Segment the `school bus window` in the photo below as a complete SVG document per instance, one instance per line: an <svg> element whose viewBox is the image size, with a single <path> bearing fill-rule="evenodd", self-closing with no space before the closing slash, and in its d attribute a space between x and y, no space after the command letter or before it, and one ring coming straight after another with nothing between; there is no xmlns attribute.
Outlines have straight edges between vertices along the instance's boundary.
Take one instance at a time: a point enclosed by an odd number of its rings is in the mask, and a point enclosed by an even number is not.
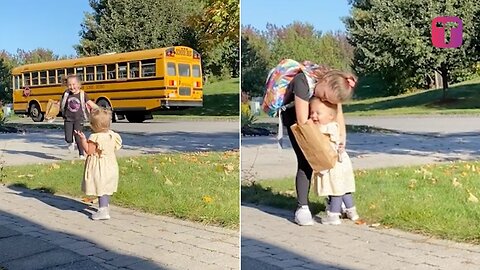
<svg viewBox="0 0 480 270"><path fill-rule="evenodd" d="M34 86L39 85L39 77L38 72L32 72L32 85Z"/></svg>
<svg viewBox="0 0 480 270"><path fill-rule="evenodd" d="M125 78L126 80L127 76L127 63L119 63L118 66L118 78L120 79Z"/></svg>
<svg viewBox="0 0 480 270"><path fill-rule="evenodd" d="M153 77L156 75L155 70L155 60L143 60L142 62L141 60L142 77Z"/></svg>
<svg viewBox="0 0 480 270"><path fill-rule="evenodd" d="M56 82L56 77L55 70L48 70L48 84L55 84Z"/></svg>
<svg viewBox="0 0 480 270"><path fill-rule="evenodd" d="M201 77L200 70L200 66L198 65L193 65L192 68L192 73L193 77Z"/></svg>
<svg viewBox="0 0 480 270"><path fill-rule="evenodd" d="M65 77L65 70L63 69L58 69L57 72L57 83L61 84L65 83L63 81Z"/></svg>
<svg viewBox="0 0 480 270"><path fill-rule="evenodd" d="M167 72L168 76L176 76L176 68L175 63L169 62L167 64Z"/></svg>
<svg viewBox="0 0 480 270"><path fill-rule="evenodd" d="M74 68L67 68L67 75L76 74L74 72Z"/></svg>
<svg viewBox="0 0 480 270"><path fill-rule="evenodd" d="M15 89L20 89L21 85L20 87L21 77L19 76L15 76Z"/></svg>
<svg viewBox="0 0 480 270"><path fill-rule="evenodd" d="M137 62L130 62L129 65L130 74L130 78L138 78L139 76L139 63Z"/></svg>
<svg viewBox="0 0 480 270"><path fill-rule="evenodd" d="M107 78L108 80L112 80L116 79L116 64L110 64L108 65L107 66Z"/></svg>
<svg viewBox="0 0 480 270"><path fill-rule="evenodd" d="M94 67L92 66L88 67L86 67L86 81L94 81L95 79Z"/></svg>
<svg viewBox="0 0 480 270"><path fill-rule="evenodd" d="M97 80L105 80L105 66L101 65L103 66L97 66L96 69Z"/></svg>
<svg viewBox="0 0 480 270"><path fill-rule="evenodd" d="M31 82L30 77L31 79L30 73L25 73L24 76L24 86L30 86L31 84Z"/></svg>
<svg viewBox="0 0 480 270"><path fill-rule="evenodd" d="M42 85L46 85L47 83L47 72L45 71L41 71L40 74L40 84Z"/></svg>
<svg viewBox="0 0 480 270"><path fill-rule="evenodd" d="M188 64L178 64L179 72L179 76L186 77L190 77L190 65Z"/></svg>
<svg viewBox="0 0 480 270"><path fill-rule="evenodd" d="M78 77L80 81L84 81L85 80L84 77L85 72L83 67L78 67L77 69L76 67L76 71L77 79Z"/></svg>

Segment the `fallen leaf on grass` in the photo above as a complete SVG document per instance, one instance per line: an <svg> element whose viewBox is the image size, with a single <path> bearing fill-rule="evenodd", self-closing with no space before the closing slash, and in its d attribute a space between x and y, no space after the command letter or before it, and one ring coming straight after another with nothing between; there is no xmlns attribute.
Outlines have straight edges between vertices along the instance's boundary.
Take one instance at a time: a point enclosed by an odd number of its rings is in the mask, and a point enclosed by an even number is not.
<svg viewBox="0 0 480 270"><path fill-rule="evenodd" d="M35 176L31 174L29 174L25 175L29 178L33 178Z"/></svg>
<svg viewBox="0 0 480 270"><path fill-rule="evenodd" d="M409 182L408 188L409 187L410 189L414 189L416 187L417 181L416 179L411 179Z"/></svg>
<svg viewBox="0 0 480 270"><path fill-rule="evenodd" d="M51 164L50 168L53 169L59 169L60 167L61 166L55 163L54 163L52 164Z"/></svg>
<svg viewBox="0 0 480 270"><path fill-rule="evenodd" d="M20 178L24 178L26 176L24 175L19 175L16 177Z"/></svg>
<svg viewBox="0 0 480 270"><path fill-rule="evenodd" d="M156 166L153 168L153 172L156 174L158 174L160 172Z"/></svg>
<svg viewBox="0 0 480 270"><path fill-rule="evenodd" d="M378 223L374 223L368 226L370 227L374 227L375 228L380 226L382 224Z"/></svg>
<svg viewBox="0 0 480 270"><path fill-rule="evenodd" d="M202 200L206 203L211 203L213 202L213 198L207 195L206 195L202 197Z"/></svg>
<svg viewBox="0 0 480 270"><path fill-rule="evenodd" d="M453 178L452 183L454 187L460 187L461 185L461 183L457 181L459 180L457 178Z"/></svg>
<svg viewBox="0 0 480 270"><path fill-rule="evenodd" d="M479 202L478 198L474 195L468 190L467 191L469 195L468 201L470 202L477 203Z"/></svg>
<svg viewBox="0 0 480 270"><path fill-rule="evenodd" d="M170 179L165 176L165 180L166 179L164 183L167 185L173 185L173 183Z"/></svg>

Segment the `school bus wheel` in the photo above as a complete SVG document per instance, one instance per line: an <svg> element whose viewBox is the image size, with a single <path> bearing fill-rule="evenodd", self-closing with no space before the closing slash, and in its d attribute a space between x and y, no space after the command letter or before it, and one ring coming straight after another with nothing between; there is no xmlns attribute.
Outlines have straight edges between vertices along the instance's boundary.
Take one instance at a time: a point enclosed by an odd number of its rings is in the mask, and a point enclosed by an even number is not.
<svg viewBox="0 0 480 270"><path fill-rule="evenodd" d="M110 103L107 99L103 98L101 98L97 100L96 104L100 107L107 108L112 110L112 122L116 122L116 117L112 107Z"/></svg>
<svg viewBox="0 0 480 270"><path fill-rule="evenodd" d="M44 119L44 115L41 111L39 104L36 102L32 102L30 105L29 110L29 114L33 121L36 122L42 122Z"/></svg>
<svg viewBox="0 0 480 270"><path fill-rule="evenodd" d="M145 121L146 119L145 115L141 113L127 113L126 116L127 120L132 123L141 123Z"/></svg>

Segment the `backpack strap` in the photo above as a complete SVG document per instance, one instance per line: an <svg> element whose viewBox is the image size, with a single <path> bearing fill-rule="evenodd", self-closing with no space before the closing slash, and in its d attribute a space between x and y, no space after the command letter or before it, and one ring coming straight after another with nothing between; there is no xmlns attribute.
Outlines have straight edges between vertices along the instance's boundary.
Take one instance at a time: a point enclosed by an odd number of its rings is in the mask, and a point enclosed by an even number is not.
<svg viewBox="0 0 480 270"><path fill-rule="evenodd" d="M60 109L62 113L62 116L65 117L65 106L68 99L69 94L68 90L67 92L66 90L62 96L62 100Z"/></svg>
<svg viewBox="0 0 480 270"><path fill-rule="evenodd" d="M80 90L80 101L83 114L84 118L84 120L87 120L88 119L86 111L85 96L85 94L83 90Z"/></svg>

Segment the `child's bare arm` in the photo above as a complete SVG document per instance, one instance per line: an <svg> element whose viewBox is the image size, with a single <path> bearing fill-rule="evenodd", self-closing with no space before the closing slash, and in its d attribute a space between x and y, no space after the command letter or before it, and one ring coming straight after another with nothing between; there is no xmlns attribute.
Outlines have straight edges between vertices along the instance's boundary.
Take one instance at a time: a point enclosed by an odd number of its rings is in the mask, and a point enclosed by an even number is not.
<svg viewBox="0 0 480 270"><path fill-rule="evenodd" d="M84 150L87 155L90 155L96 152L97 150L97 145L94 143L90 141L87 141L86 137L83 132L75 130L74 132L80 137L80 141Z"/></svg>

